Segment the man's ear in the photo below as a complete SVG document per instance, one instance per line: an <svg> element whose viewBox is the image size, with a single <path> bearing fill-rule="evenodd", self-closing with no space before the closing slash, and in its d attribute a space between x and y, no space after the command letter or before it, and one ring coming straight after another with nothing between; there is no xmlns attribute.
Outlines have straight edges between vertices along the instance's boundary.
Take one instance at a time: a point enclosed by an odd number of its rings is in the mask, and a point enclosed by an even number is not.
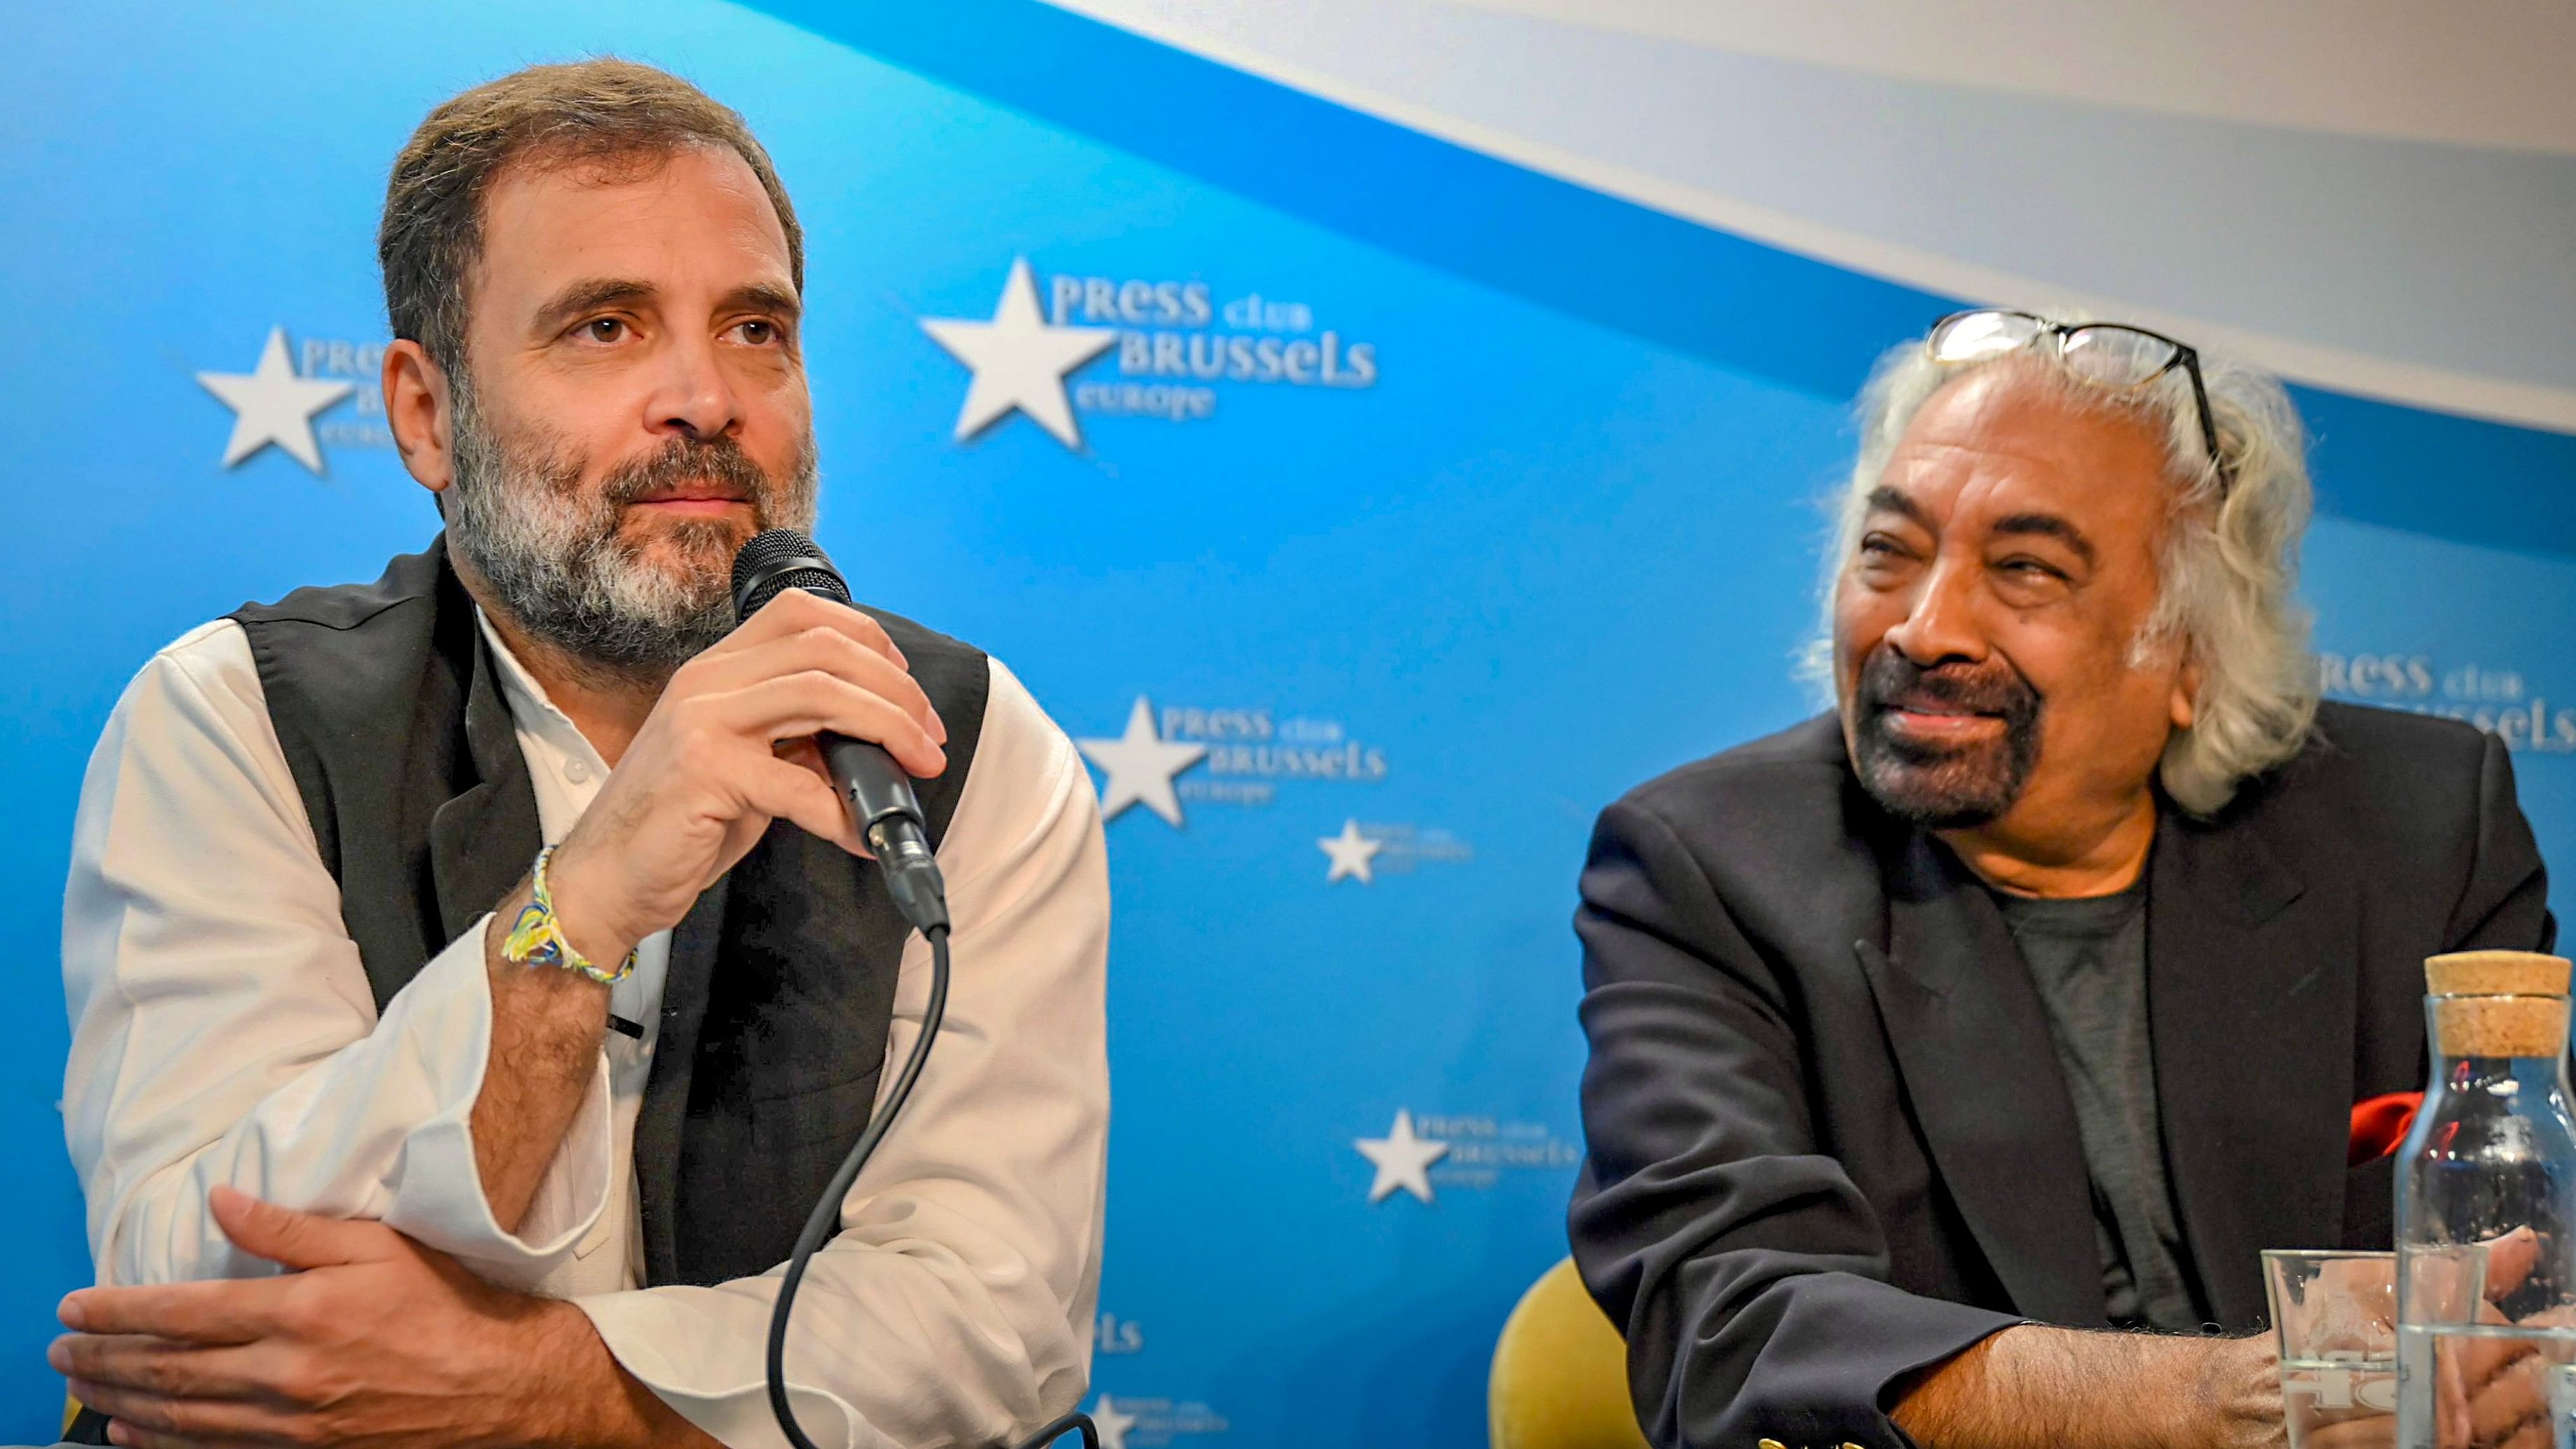
<svg viewBox="0 0 2576 1449"><path fill-rule="evenodd" d="M2196 701L2204 679L2204 670L2194 653L2186 656L2176 678L2169 706L2170 721L2176 730L2189 730L2196 720Z"/></svg>
<svg viewBox="0 0 2576 1449"><path fill-rule="evenodd" d="M381 380L387 420L406 470L432 493L443 493L454 480L453 421L452 397L446 372L419 342L405 339L390 343L383 357Z"/></svg>

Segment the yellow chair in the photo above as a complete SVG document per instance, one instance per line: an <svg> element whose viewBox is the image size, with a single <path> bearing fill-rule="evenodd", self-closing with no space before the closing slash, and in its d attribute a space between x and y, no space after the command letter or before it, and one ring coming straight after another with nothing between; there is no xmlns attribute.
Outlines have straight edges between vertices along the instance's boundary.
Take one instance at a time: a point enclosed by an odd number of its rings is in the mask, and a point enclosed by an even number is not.
<svg viewBox="0 0 2576 1449"><path fill-rule="evenodd" d="M1628 1389L1625 1346L1618 1330L1591 1299L1570 1258L1555 1265L1526 1291L1505 1324L1496 1347L1489 1380L1489 1440L1491 1449L1648 1449L1635 1417Z"/></svg>

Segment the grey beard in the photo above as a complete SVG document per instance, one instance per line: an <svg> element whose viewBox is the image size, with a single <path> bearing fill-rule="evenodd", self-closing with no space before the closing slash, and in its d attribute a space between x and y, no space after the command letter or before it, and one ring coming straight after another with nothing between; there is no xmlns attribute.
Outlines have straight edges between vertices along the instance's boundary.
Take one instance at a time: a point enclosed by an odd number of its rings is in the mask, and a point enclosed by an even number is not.
<svg viewBox="0 0 2576 1449"><path fill-rule="evenodd" d="M1888 813L1919 827L1936 830L1975 828L2000 818L2018 802L2039 760L2043 698L2016 670L2000 661L1989 670L1919 669L1882 642L1863 663L1844 711L1852 720L1852 765L1865 789ZM1912 691L2002 717L2005 736L1994 744L1956 749L1923 747L1899 739L1888 731L1885 712L1891 702Z"/></svg>
<svg viewBox="0 0 2576 1449"><path fill-rule="evenodd" d="M444 513L450 548L482 578L513 623L574 666L613 681L655 684L731 631L735 624L730 578L732 553L744 538L730 524L687 519L665 535L687 565L671 572L645 562L617 531L624 506L656 488L687 479L713 478L740 486L755 511L754 532L779 526L812 531L817 490L816 456L809 439L792 478L774 481L728 438L705 444L676 439L661 452L615 470L587 497L579 484L583 461L545 439L515 449L501 442L482 419L460 369L453 371L455 477Z"/></svg>

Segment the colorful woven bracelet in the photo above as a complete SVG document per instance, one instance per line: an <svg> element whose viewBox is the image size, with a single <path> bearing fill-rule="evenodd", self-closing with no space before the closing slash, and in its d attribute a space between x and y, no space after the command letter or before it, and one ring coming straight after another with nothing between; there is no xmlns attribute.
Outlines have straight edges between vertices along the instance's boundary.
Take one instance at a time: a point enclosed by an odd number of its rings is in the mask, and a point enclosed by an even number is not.
<svg viewBox="0 0 2576 1449"><path fill-rule="evenodd" d="M502 959L531 966L548 966L577 972L593 980L612 985L629 977L637 966L637 953L632 948L614 970L602 968L583 957L563 936L552 903L547 874L548 862L556 846L548 845L539 851L531 871L532 899L517 915L502 945Z"/></svg>

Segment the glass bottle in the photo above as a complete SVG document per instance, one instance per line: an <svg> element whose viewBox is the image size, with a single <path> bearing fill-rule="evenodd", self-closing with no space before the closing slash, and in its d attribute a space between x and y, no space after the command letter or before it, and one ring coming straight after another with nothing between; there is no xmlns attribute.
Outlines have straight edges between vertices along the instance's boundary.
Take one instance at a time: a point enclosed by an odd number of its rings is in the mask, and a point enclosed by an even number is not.
<svg viewBox="0 0 2576 1449"><path fill-rule="evenodd" d="M2396 1165L2399 1449L2492 1449L2553 1439L2549 1402L2561 1368L2576 1363L2576 1128L2567 1073L2569 961L2536 953L2484 951L2432 957L2426 963L2432 1078Z"/></svg>

